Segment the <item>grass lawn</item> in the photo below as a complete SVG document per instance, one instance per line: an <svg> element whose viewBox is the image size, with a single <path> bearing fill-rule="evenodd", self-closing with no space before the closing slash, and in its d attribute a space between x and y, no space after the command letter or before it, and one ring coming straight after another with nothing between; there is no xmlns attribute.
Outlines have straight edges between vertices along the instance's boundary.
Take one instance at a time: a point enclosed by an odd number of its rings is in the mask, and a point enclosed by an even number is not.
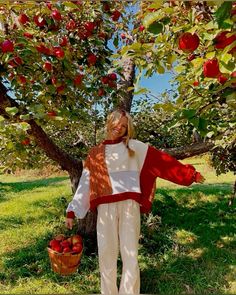
<svg viewBox="0 0 236 295"><path fill-rule="evenodd" d="M199 185L195 184L190 187L182 187L163 180L157 179L157 190L151 215L142 217L142 233L140 239L140 247L139 258L141 274L141 294L236 294L236 288L236 234L235 209L227 206L231 195L235 176L231 173L217 177L213 169L207 164L206 157L187 159L183 162L192 164L206 177L206 183ZM12 175L0 175L0 288L0 294L14 294L18 293L31 294L69 294L74 293L85 294L100 293L99 280L98 261L96 252L90 256L83 255L81 263L77 273L67 277L63 277L52 272L46 249L49 240L55 235L64 231L64 215L67 204L71 199L70 183L67 176L59 175L43 179L34 175L29 171L18 176ZM121 269L121 260L118 264L119 272Z"/></svg>

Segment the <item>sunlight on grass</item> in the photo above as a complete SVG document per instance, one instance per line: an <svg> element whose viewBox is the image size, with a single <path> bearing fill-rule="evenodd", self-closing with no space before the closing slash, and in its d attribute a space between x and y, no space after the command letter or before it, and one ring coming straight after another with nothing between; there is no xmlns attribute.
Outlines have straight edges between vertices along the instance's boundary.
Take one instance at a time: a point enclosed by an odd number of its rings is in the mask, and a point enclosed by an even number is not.
<svg viewBox="0 0 236 295"><path fill-rule="evenodd" d="M197 239L197 237L194 233L184 230L177 230L176 233L176 242L183 245L188 244L194 243Z"/></svg>
<svg viewBox="0 0 236 295"><path fill-rule="evenodd" d="M206 250L206 248L194 248L196 249L192 249L188 252L190 253L186 253L187 256L193 259L197 259L196 260L201 258L204 254Z"/></svg>
<svg viewBox="0 0 236 295"><path fill-rule="evenodd" d="M236 293L235 278L235 248L236 216L233 208L228 206L228 201L231 195L235 176L231 174L216 176L214 171L208 164L205 157L188 159L184 161L192 164L205 175L207 181L203 184L194 184L189 187L179 186L163 180L157 179L157 190L153 204L152 211L146 218L142 217L142 234L140 240L139 259L141 274L141 294L208 294L212 293L231 294ZM41 178L35 174L26 173L18 176L10 175L0 175L0 210L1 214L0 225L0 286L1 294L16 294L20 293L29 294L70 294L74 293L85 294L99 293L100 287L98 260L97 254L93 256L83 255L82 260L77 273L67 277L60 276L52 272L46 248L51 237L63 231L65 210L72 197L69 178L65 175ZM118 277L120 280L121 263L119 259L118 267L119 271Z"/></svg>

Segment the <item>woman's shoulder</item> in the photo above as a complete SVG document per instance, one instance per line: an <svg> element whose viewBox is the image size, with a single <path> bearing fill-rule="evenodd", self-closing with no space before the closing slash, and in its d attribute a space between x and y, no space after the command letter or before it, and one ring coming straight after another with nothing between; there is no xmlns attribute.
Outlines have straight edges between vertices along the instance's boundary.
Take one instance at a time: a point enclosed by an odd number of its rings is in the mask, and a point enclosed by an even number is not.
<svg viewBox="0 0 236 295"><path fill-rule="evenodd" d="M135 149L141 150L145 150L147 149L149 145L145 143L143 143L143 142L136 139L130 139L129 142L129 147L132 149L137 150Z"/></svg>

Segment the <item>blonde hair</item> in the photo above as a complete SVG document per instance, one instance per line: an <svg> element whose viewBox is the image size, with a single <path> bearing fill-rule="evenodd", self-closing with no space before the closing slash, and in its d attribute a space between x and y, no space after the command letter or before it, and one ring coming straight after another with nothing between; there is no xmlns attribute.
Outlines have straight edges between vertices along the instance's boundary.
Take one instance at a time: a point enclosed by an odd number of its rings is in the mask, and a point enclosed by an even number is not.
<svg viewBox="0 0 236 295"><path fill-rule="evenodd" d="M127 118L128 122L127 129L127 133L125 134L123 142L124 142L128 150L129 156L134 156L135 152L129 146L129 140L133 138L134 136L134 129L133 122L132 118L129 113L124 110L119 110L119 109L110 113L107 118L106 127L106 131L110 130L113 124L117 121L118 121L124 116Z"/></svg>

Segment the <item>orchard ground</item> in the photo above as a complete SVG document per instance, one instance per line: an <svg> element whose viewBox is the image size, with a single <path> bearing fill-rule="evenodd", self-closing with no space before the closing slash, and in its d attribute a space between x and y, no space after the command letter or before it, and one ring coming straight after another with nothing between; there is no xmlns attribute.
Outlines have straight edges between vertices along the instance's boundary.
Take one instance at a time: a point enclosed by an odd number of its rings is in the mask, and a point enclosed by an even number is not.
<svg viewBox="0 0 236 295"><path fill-rule="evenodd" d="M214 171L208 164L208 156L204 156L188 159L183 162L192 164L206 177L206 182L186 188L158 179L156 195L151 215L142 218L142 233L140 239L140 247L139 258L141 273L141 293L156 294L236 294L235 243L235 212L232 206L228 208L228 202L231 195L235 176L231 173L217 177ZM51 175L44 171L22 171L16 175L0 175L0 210L1 214L0 227L0 294L28 293L33 294L67 294L71 293L88 294L99 293L99 275L96 249L91 249L92 254L88 256L84 254L77 273L67 277L62 277L52 272L46 249L49 240L58 233L65 232L64 223L65 208L71 198L70 183L67 175L62 173ZM119 274L122 266L120 259L118 262ZM85 240L85 247L89 247Z"/></svg>

